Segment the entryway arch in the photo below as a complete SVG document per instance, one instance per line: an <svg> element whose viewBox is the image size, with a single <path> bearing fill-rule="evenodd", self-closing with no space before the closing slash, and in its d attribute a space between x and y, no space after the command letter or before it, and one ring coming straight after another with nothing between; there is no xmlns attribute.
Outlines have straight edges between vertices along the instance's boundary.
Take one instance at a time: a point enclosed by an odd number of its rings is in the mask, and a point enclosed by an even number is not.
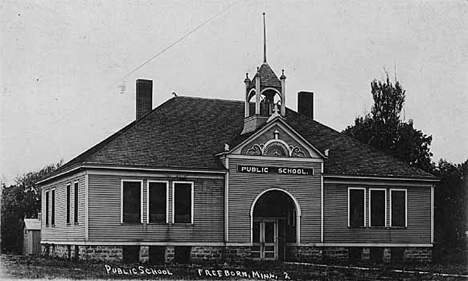
<svg viewBox="0 0 468 281"><path fill-rule="evenodd" d="M263 191L256 196L251 206L250 212L251 224L251 228L252 258L256 259L275 260L284 260L285 256L285 248L287 243L300 243L300 219L302 214L300 206L296 198L290 193L283 189L274 187Z"/></svg>

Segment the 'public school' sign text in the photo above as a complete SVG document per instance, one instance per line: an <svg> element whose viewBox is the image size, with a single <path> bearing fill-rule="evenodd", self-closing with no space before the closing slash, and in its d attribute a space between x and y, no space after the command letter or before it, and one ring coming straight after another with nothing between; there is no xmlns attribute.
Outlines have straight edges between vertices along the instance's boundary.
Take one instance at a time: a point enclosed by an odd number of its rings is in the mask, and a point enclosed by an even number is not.
<svg viewBox="0 0 468 281"><path fill-rule="evenodd" d="M254 166L250 166L238 165L237 168L237 172L239 173L243 173L266 174L273 174L296 175L308 175L312 176L314 173L313 168L301 168L296 167L292 168L288 167L276 167Z"/></svg>

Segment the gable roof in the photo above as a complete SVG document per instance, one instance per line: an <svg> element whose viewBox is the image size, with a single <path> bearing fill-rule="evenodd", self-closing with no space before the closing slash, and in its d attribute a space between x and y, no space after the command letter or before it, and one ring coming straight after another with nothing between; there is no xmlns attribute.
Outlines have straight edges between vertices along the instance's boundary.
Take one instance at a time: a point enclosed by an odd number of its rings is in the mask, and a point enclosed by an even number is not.
<svg viewBox="0 0 468 281"><path fill-rule="evenodd" d="M252 134L240 135L244 122L244 102L238 101L185 97L174 97L153 110L146 116L129 124L121 130L67 163L53 174L58 174L84 164L90 164L110 166L141 167L156 168L219 171L225 170L219 158L214 155L223 151L225 142L229 144L232 148L248 138ZM328 158L324 160L324 174L340 175L416 178L425 178L436 179L432 175L421 170L410 166L392 157L292 110L288 109L286 113L285 121L311 144L320 151L330 150Z"/></svg>

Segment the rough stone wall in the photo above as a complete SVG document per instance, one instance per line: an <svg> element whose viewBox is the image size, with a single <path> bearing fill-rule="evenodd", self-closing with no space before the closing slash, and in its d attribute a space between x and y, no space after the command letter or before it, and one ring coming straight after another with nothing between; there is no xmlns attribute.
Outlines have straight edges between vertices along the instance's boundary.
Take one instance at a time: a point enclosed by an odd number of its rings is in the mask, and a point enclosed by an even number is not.
<svg viewBox="0 0 468 281"><path fill-rule="evenodd" d="M348 249L343 247L327 247L323 249L323 259L327 261L333 261L344 262L348 261Z"/></svg>
<svg viewBox="0 0 468 281"><path fill-rule="evenodd" d="M383 263L390 263L391 261L391 249L389 248L384 248L383 253Z"/></svg>
<svg viewBox="0 0 468 281"><path fill-rule="evenodd" d="M174 246L166 246L165 255L165 261L166 263L170 263L174 260L175 256L175 251Z"/></svg>
<svg viewBox="0 0 468 281"><path fill-rule="evenodd" d="M432 261L432 248L406 248L404 252L404 262L423 263L428 263Z"/></svg>
<svg viewBox="0 0 468 281"><path fill-rule="evenodd" d="M225 260L228 262L234 263L238 263L246 261L251 259L251 247L247 246L227 246L225 252Z"/></svg>
<svg viewBox="0 0 468 281"><path fill-rule="evenodd" d="M365 261L369 261L370 259L370 248L363 248L362 251L362 260Z"/></svg>
<svg viewBox="0 0 468 281"><path fill-rule="evenodd" d="M118 262L122 261L122 256L123 252L121 246L80 246L80 255L79 253L80 259L88 260L101 261Z"/></svg>
<svg viewBox="0 0 468 281"><path fill-rule="evenodd" d="M142 263L148 263L149 261L149 246L140 246L139 255L139 261Z"/></svg>
<svg viewBox="0 0 468 281"><path fill-rule="evenodd" d="M323 252L321 248L309 246L290 246L286 248L286 260L290 261L307 262L321 262L323 257Z"/></svg>
<svg viewBox="0 0 468 281"><path fill-rule="evenodd" d="M191 260L200 262L207 261L214 261L219 260L217 261L224 259L224 255L225 249L224 247L202 246L193 246L191 250Z"/></svg>

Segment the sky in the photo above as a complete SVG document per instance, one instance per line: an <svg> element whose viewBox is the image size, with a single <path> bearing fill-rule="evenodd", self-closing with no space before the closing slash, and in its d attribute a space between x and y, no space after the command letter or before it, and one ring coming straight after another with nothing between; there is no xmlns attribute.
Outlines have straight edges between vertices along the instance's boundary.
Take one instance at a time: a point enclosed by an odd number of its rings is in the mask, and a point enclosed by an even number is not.
<svg viewBox="0 0 468 281"><path fill-rule="evenodd" d="M278 76L285 70L286 80L286 105L296 111L298 91L314 91L314 116L316 120L339 131L354 123L354 119L367 113L373 104L369 83L374 79L384 79L387 71L392 80L396 78L407 92L402 118L413 120L415 128L433 137L431 149L435 163L442 158L454 163L462 163L468 155L468 1L255 1L242 0L218 1L20 1L0 0L0 139L0 163L1 181L10 183L18 176L62 160L67 162L120 129L135 119L135 79L153 79L153 108L172 98L173 91L180 96L193 96L209 98L243 100L245 72L252 75L263 60L263 25L262 12L266 13L267 39L267 61Z"/></svg>

